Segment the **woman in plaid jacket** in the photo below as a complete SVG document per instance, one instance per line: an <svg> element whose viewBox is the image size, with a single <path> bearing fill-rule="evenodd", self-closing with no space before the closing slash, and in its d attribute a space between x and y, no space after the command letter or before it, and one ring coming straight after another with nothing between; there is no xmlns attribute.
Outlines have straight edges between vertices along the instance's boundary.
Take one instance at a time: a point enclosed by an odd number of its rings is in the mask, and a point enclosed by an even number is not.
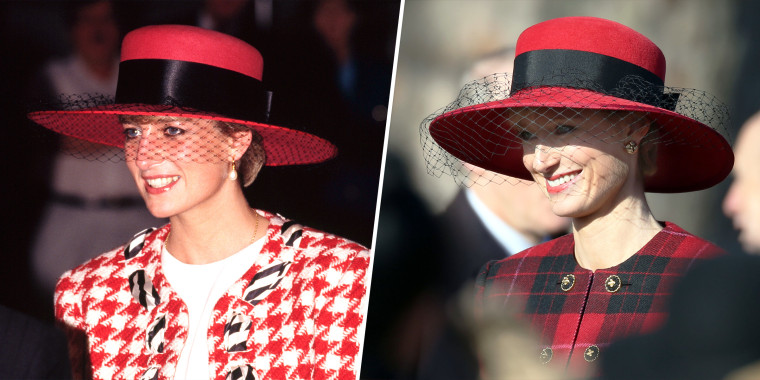
<svg viewBox="0 0 760 380"><path fill-rule="evenodd" d="M29 117L43 126L80 139L124 148L126 163L150 212L158 218L169 218L170 224L138 233L131 241L64 274L56 289L56 318L68 332L73 369L77 378L171 379L176 378L233 379L355 379L360 349L360 331L366 312L369 251L357 243L294 223L278 215L249 208L241 188L252 183L263 165L289 165L321 162L335 156L335 146L319 137L267 123L271 94L262 87L263 58L255 48L235 38L217 32L189 26L167 25L144 27L128 33L123 42L116 101L89 97L65 104L64 110L31 112Z"/></svg>
<svg viewBox="0 0 760 380"><path fill-rule="evenodd" d="M672 223L656 221L647 204L644 191L673 193L704 189L722 181L732 169L733 154L726 139L718 132L727 125L726 108L701 91L685 89L670 89L664 86L665 60L659 48L646 37L619 23L591 17L567 17L542 22L527 29L518 38L512 80L498 74L471 84L453 106L428 118L428 128L422 128L449 155L429 154L430 159L448 159L442 165L455 166L458 159L508 176L534 180L550 200L555 214L572 218L572 233L484 266L477 280L477 303L482 312L497 306L515 310L540 336L540 345L534 349L537 359L566 371L565 377L593 374L595 363L610 343L620 337L649 331L660 325L667 314L666 302L675 281L695 263L723 253L718 247L687 232ZM500 95L508 88L509 96Z"/></svg>

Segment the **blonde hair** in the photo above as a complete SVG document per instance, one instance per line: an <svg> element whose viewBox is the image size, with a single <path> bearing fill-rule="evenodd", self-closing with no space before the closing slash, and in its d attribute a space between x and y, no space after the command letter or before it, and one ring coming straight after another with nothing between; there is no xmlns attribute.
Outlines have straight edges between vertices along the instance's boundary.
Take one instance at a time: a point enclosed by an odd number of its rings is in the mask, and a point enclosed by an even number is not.
<svg viewBox="0 0 760 380"><path fill-rule="evenodd" d="M251 128L243 125L225 122L218 122L216 126L225 134L234 138L236 133L243 132L251 132L251 142L245 152L236 163L240 174L239 178L245 188L253 183L266 161L266 153L262 145L263 137Z"/></svg>

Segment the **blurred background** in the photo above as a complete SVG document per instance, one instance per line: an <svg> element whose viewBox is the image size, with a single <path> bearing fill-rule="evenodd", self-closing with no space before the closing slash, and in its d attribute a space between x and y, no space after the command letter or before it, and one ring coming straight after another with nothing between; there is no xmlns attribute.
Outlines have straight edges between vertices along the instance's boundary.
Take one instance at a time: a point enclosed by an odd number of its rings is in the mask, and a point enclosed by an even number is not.
<svg viewBox="0 0 760 380"><path fill-rule="evenodd" d="M244 191L252 207L277 212L300 223L352 239L368 246L372 241L400 1L285 0L85 1L0 1L1 96L4 136L0 150L5 167L1 199L4 222L0 260L0 304L52 321L52 289L59 274L93 256L125 243L134 233L166 222L151 219L136 194L123 162L107 163L73 160L65 154L66 142L26 120L25 113L60 95L83 92L108 94L114 92L120 41L128 31L149 24L187 24L213 29L242 38L260 50L264 58L264 85L274 92L270 120L273 124L306 131L328 139L338 147L338 157L323 164L293 167L264 168L255 183Z"/></svg>
<svg viewBox="0 0 760 380"><path fill-rule="evenodd" d="M450 362L437 356L438 340L452 318L462 320L452 305L451 290L445 290L449 256L445 255L450 231L442 232L437 223L448 213L461 191L449 175L438 178L427 174L420 144L419 127L424 118L453 101L464 84L473 78L474 64L510 55L520 32L530 26L548 19L566 16L596 16L620 22L647 36L661 48L667 61L666 86L702 89L726 103L731 109L730 141L733 145L738 129L747 118L760 109L758 56L760 52L760 25L755 21L760 12L760 2L738 0L448 0L407 0L404 5L401 35L393 95L383 191L379 218L369 318L362 373L364 379L461 378L452 370L445 372ZM732 252L742 250L731 222L721 211L721 203L731 181L730 177L718 185L706 191L678 194L646 194L654 215L660 220L672 221L687 230ZM459 250L462 255L471 255L477 248ZM431 376L436 369L445 371L443 375ZM449 358L466 354L449 352ZM472 290L464 284L462 293Z"/></svg>

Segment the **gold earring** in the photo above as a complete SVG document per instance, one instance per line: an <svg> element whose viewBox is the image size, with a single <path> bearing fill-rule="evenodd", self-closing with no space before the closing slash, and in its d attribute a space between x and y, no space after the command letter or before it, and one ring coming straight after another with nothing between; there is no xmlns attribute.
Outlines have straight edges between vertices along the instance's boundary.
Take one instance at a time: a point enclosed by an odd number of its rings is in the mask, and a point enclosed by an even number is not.
<svg viewBox="0 0 760 380"><path fill-rule="evenodd" d="M233 161L231 161L231 168L228 178L233 181L237 180L238 176L235 166L235 162Z"/></svg>
<svg viewBox="0 0 760 380"><path fill-rule="evenodd" d="M634 141L630 141L624 145L625 150L630 154L634 154L637 151L638 147L637 143Z"/></svg>

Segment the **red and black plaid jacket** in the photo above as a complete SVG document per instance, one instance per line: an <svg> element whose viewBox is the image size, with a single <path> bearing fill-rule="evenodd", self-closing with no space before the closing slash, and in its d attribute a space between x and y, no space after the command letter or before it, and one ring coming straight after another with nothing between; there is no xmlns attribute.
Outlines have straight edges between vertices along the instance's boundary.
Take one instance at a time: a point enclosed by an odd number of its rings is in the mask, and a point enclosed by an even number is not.
<svg viewBox="0 0 760 380"><path fill-rule="evenodd" d="M544 243L502 260L490 262L484 266L477 279L477 300L479 307L497 305L515 308L540 336L542 346L536 348L536 360L561 366L571 374L586 374L595 372L594 363L610 343L621 337L651 331L662 323L667 314L667 302L674 284L697 260L709 259L724 253L719 247L692 235L672 223L666 223L665 228L628 260L614 267L593 272L580 267L574 258L574 242L572 234Z"/></svg>

